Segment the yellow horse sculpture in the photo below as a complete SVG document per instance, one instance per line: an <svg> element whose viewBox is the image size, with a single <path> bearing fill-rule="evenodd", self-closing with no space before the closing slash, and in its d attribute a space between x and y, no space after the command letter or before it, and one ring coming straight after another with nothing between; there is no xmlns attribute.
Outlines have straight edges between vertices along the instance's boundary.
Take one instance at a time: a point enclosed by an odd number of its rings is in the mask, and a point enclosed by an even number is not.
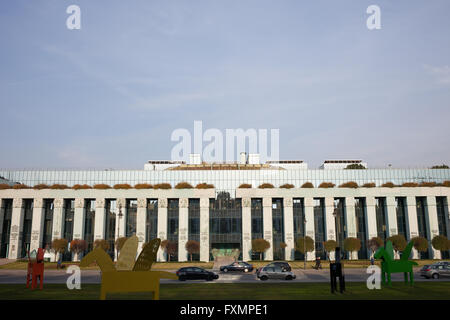
<svg viewBox="0 0 450 320"><path fill-rule="evenodd" d="M101 248L97 247L84 257L80 263L80 267L85 267L96 261L101 270L102 277L100 299L105 301L107 293L134 292L153 292L153 300L159 300L159 291L160 279L179 279L176 275L172 273L163 271L150 271L152 265L156 258L156 254L160 245L161 239L154 239L143 248L132 269L127 268L127 264L124 259L129 262L130 252L134 247L135 254L137 247L137 237L133 236L126 241L121 251L117 264L121 266L121 270L117 270L109 255ZM123 254L123 259L120 259Z"/></svg>

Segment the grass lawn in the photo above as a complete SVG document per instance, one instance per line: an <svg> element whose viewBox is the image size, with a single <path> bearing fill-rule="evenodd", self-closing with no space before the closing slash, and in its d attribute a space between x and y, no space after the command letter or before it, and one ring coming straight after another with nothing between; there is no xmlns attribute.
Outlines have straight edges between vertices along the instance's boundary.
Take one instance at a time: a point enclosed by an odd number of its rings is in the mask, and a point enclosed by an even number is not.
<svg viewBox="0 0 450 320"><path fill-rule="evenodd" d="M196 261L192 262L155 262L152 267L153 270L176 270L182 267L189 266L195 266L210 269L213 267L214 262L201 262ZM370 260L341 260L345 268L367 268L370 264ZM27 270L27 261L20 260L0 266L0 269L19 270ZM295 269L304 269L304 261L289 261L289 264ZM271 261L248 261L256 268L264 266ZM431 264L440 260L412 260L418 263L420 267L427 264ZM56 262L45 262L45 269L47 270L56 269ZM306 266L307 269L312 269L316 262L311 261L307 261ZM94 264L86 268L81 268L85 271L90 269L95 270L99 268ZM329 261L322 261L322 267L325 269L329 268ZM80 262L63 262L63 265L78 265ZM380 265L379 260L374 263Z"/></svg>
<svg viewBox="0 0 450 320"><path fill-rule="evenodd" d="M348 283L345 294L331 294L329 283L268 283L228 283L162 284L160 290L160 299L165 300L228 300L232 299L279 300L314 300L343 299L347 300L368 299L383 299L406 300L414 299L425 300L450 300L450 282L436 282L430 283L426 282L416 283L413 287L405 286L402 282L394 283L392 287L379 290L368 290L365 283ZM63 300L95 300L99 298L100 284L90 284L82 285L82 290L68 290L64 284L44 284L44 291L36 290L32 291L23 285L18 285L1 284L0 289L0 299L5 300L40 299ZM109 294L107 299L151 299L151 293L131 293L129 294Z"/></svg>

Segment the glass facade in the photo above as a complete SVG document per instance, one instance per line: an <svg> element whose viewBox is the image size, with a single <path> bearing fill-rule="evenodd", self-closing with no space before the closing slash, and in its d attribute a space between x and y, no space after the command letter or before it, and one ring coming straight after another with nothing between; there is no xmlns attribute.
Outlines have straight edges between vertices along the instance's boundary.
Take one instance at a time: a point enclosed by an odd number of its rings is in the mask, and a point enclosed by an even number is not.
<svg viewBox="0 0 450 320"><path fill-rule="evenodd" d="M223 170L164 170L160 171L142 170L67 170L63 171L53 170L1 170L0 175L11 181L23 183L30 186L42 183L50 185L57 183L64 184L71 186L75 184L85 184L92 185L102 183L110 185L125 183L132 185L143 183L155 184L160 183L169 183L174 187L179 181L185 181L193 185L204 182L212 184L220 191L227 191L234 198L236 188L243 183L251 183L256 186L265 183L270 183L277 187L286 183L299 187L306 182L311 182L316 187L323 182L331 182L337 185L350 181L355 181L360 185L373 182L378 186L389 181L399 185L406 182L414 182L419 183L433 181L439 184L450 178L450 169L376 169L354 170L333 170L313 169L283 170L263 169L261 170L230 170L224 174Z"/></svg>
<svg viewBox="0 0 450 320"><path fill-rule="evenodd" d="M53 220L54 204L53 199L44 199L44 224L41 249L42 248L44 248L47 252L51 247L52 238L53 224Z"/></svg>
<svg viewBox="0 0 450 320"><path fill-rule="evenodd" d="M272 199L272 228L273 228L272 232L273 236L273 260L284 260L285 252L284 248L281 247L281 243L284 243L284 220L283 199L281 198L277 199Z"/></svg>
<svg viewBox="0 0 450 320"><path fill-rule="evenodd" d="M83 239L85 240L87 244L87 248L86 252L90 252L93 248L94 239L95 221L95 213L96 201L93 199L86 199L85 202L85 210L84 231L84 235Z"/></svg>
<svg viewBox="0 0 450 320"><path fill-rule="evenodd" d="M10 235L11 223L12 215L13 201L12 199L3 199L4 207L3 225L2 230L1 241L0 254L0 258L8 258L9 248Z"/></svg>
<svg viewBox="0 0 450 320"><path fill-rule="evenodd" d="M361 248L358 253L358 259L368 259L367 245L368 237L367 239L366 220L366 209L365 198L355 198L355 205L356 223L356 227L357 237L361 242Z"/></svg>
<svg viewBox="0 0 450 320"><path fill-rule="evenodd" d="M188 216L188 240L191 240L199 242L200 240L200 199L189 199Z"/></svg>
<svg viewBox="0 0 450 320"><path fill-rule="evenodd" d="M167 226L168 230L167 231L168 236L168 240L178 245L178 239L179 217L179 200L177 199L168 199L168 212L167 217L168 221ZM177 260L178 258L178 249L172 256L171 254L170 260Z"/></svg>
<svg viewBox="0 0 450 320"><path fill-rule="evenodd" d="M293 209L294 231L294 245L296 246L298 239L304 237L305 223L304 202L303 198L294 198L293 201ZM296 250L295 249L294 258L296 260L302 260L304 259L304 255L298 251Z"/></svg>
<svg viewBox="0 0 450 320"><path fill-rule="evenodd" d="M314 201L314 216L315 238L315 251L316 257L320 257L322 259L326 260L326 252L324 249L323 243L325 240L325 209L324 198L316 198L312 201Z"/></svg>
<svg viewBox="0 0 450 320"><path fill-rule="evenodd" d="M428 228L426 214L425 209L426 211L426 198L424 197L416 197L417 219L419 236L424 238L428 240L430 240L430 238L428 232ZM429 250L425 251L427 252L419 252L422 259L426 259L429 258Z"/></svg>
<svg viewBox="0 0 450 320"><path fill-rule="evenodd" d="M217 199L210 199L210 206L209 210L210 218L209 225L210 223L210 249L217 249L223 253L228 253L233 249L238 249L241 251L240 256L242 256L242 208L241 199L231 198L229 193L225 192L218 193Z"/></svg>
<svg viewBox="0 0 450 320"><path fill-rule="evenodd" d="M445 197L436 197L437 216L438 224L439 235L442 235L448 238L448 234L447 229L448 228L446 216L446 208L447 206ZM441 255L442 259L449 259L450 257L450 250L446 250L448 251L441 251Z"/></svg>
<svg viewBox="0 0 450 320"><path fill-rule="evenodd" d="M137 216L137 200L135 199L127 199L126 202L126 231L125 235L126 237L130 237L136 234Z"/></svg>
<svg viewBox="0 0 450 320"><path fill-rule="evenodd" d="M158 212L158 200L156 199L148 199L147 202L146 223L145 242L149 242L157 237Z"/></svg>
<svg viewBox="0 0 450 320"><path fill-rule="evenodd" d="M105 240L109 243L109 247L108 254L112 257L110 258L114 259L115 245L116 223L116 215L117 209L116 204L117 204L115 199L106 199L105 202L106 215L105 224Z"/></svg>
<svg viewBox="0 0 450 320"><path fill-rule="evenodd" d="M347 236L346 234L345 213L345 198L338 198L334 199L334 208L335 224L336 240L337 244L341 249L341 254L346 254L345 250L343 249L344 241Z"/></svg>
<svg viewBox="0 0 450 320"><path fill-rule="evenodd" d="M73 224L74 220L75 200L73 199L69 199L64 201L64 225L63 238L67 240L70 243L73 239Z"/></svg>
<svg viewBox="0 0 450 320"><path fill-rule="evenodd" d="M34 201L31 199L25 199L23 204L24 206L24 217L23 224L22 239L20 248L19 253L19 257L27 257L27 253L29 252L31 241L32 224L33 206Z"/></svg>
<svg viewBox="0 0 450 320"><path fill-rule="evenodd" d="M400 197L396 198L396 208L397 222L398 234L404 236L408 241L409 236L407 235L406 220L406 199L403 197Z"/></svg>
<svg viewBox="0 0 450 320"><path fill-rule="evenodd" d="M375 210L376 212L377 233L377 236L383 240L384 242L386 238L386 198L382 197L384 198L376 198Z"/></svg>

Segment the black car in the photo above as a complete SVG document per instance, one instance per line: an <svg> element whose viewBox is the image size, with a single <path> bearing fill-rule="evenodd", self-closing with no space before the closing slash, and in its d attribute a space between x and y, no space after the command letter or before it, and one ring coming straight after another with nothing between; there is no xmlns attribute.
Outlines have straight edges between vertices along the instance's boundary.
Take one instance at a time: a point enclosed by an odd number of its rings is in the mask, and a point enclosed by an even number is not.
<svg viewBox="0 0 450 320"><path fill-rule="evenodd" d="M220 271L224 272L233 271L238 271L249 272L253 271L253 265L249 264L246 262L241 261L239 262L235 262L229 265L223 266L220 267Z"/></svg>
<svg viewBox="0 0 450 320"><path fill-rule="evenodd" d="M290 272L291 270L291 266L286 262L277 261L275 262L270 263L264 267L281 267L282 271L285 272ZM258 268L260 269L257 269L257 274L260 270L261 271L262 268Z"/></svg>
<svg viewBox="0 0 450 320"><path fill-rule="evenodd" d="M184 267L179 269L176 273L180 281L191 280L204 280L211 281L215 279L218 279L219 277L218 275L214 273L198 267Z"/></svg>

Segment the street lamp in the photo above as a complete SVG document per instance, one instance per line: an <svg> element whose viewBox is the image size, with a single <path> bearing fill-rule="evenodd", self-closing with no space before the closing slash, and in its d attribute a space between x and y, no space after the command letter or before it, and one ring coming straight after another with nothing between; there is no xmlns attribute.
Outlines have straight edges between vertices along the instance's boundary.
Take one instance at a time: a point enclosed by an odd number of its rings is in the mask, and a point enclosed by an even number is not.
<svg viewBox="0 0 450 320"><path fill-rule="evenodd" d="M306 249L306 223L307 221L305 217L304 218L304 229L303 227L304 235L304 242L303 240L304 244L304 268L306 271L306 254L307 256Z"/></svg>

